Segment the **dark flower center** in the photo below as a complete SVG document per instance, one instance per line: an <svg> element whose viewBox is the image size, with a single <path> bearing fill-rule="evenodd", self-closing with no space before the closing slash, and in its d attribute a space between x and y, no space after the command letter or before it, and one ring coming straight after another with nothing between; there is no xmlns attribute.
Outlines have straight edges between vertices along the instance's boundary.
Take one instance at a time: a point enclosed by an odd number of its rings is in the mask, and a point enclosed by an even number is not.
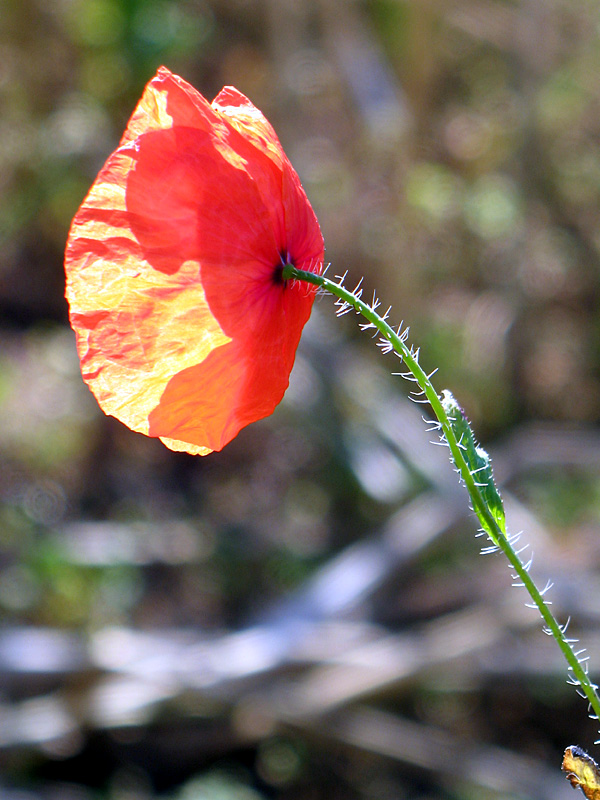
<svg viewBox="0 0 600 800"><path fill-rule="evenodd" d="M289 264L294 265L294 261L293 260L288 252L280 252L280 262L276 264L273 273L273 284L287 286L288 281L283 279L283 271L285 266Z"/></svg>

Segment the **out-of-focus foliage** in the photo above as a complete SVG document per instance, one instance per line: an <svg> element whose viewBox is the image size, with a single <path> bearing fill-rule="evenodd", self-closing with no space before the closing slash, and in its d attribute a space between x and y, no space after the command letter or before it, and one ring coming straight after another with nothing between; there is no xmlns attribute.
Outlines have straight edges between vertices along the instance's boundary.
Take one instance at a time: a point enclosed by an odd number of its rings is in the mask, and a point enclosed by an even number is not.
<svg viewBox="0 0 600 800"><path fill-rule="evenodd" d="M503 563L480 559L454 494L451 467L425 450L422 425L398 400L407 390L348 317L333 321L329 299L318 304L300 350L289 393L273 417L244 431L224 452L203 459L180 456L104 417L81 381L63 295L62 250L71 218L106 156L115 146L144 85L162 62L212 98L225 83L237 86L270 118L299 173L322 225L332 273L345 272L393 306L392 321L409 323L426 368L440 367L435 385L452 389L515 495L507 505L508 529L523 527L542 541L542 581L562 569L557 603L597 627L598 591L590 570L599 562L600 477L596 426L599 412L600 332L600 3L586 0L0 0L0 615L0 793L11 800L168 797L174 800L280 798L493 797L521 786L524 797L545 796L537 769L574 740L586 746L594 735L581 704L561 689L564 675L514 591ZM293 639L317 620L332 626L301 646ZM481 745L505 747L532 761L504 761L508 751L465 755ZM229 630L250 631L248 638L227 639ZM494 440L508 442L497 461Z"/></svg>

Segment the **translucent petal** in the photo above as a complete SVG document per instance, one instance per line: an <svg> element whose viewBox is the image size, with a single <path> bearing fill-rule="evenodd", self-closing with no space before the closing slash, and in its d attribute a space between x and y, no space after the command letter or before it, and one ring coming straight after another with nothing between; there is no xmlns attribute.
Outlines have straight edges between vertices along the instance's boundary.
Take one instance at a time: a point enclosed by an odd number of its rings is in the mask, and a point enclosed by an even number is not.
<svg viewBox="0 0 600 800"><path fill-rule="evenodd" d="M147 86L116 151L109 157L73 221L66 250L67 295L84 377L103 409L137 431L160 438L172 449L203 454L223 447L244 426L271 413L285 392L301 332L312 307L315 291L304 286L284 284L280 278L281 260L289 258L300 268L321 270L324 246L318 223L297 177L268 121L244 96L228 86L211 105L185 81L162 68Z"/></svg>

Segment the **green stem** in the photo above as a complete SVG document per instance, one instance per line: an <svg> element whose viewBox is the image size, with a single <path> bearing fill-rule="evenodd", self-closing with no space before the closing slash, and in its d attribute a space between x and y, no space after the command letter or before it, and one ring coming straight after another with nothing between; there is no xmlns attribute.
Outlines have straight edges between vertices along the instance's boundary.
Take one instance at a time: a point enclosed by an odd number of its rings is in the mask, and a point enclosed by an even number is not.
<svg viewBox="0 0 600 800"><path fill-rule="evenodd" d="M528 568L522 561L491 512L466 462L445 409L428 376L419 363L417 353L407 346L405 338L397 332L370 306L340 284L320 275L298 269L289 263L283 268L283 280L297 279L315 285L332 294L353 308L373 325L401 358L428 401L440 425L456 465L468 491L474 510L493 543L504 553L515 572L515 576L524 586L541 615L547 630L557 642L571 671L573 683L577 683L590 705L593 715L600 720L600 701L596 689L565 635L565 628L559 625L529 573Z"/></svg>

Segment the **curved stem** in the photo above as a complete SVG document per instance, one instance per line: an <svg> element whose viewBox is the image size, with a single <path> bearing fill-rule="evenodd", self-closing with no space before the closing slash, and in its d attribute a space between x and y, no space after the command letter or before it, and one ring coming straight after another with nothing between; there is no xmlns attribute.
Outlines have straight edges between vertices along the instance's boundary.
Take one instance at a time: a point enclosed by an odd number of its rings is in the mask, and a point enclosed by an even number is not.
<svg viewBox="0 0 600 800"><path fill-rule="evenodd" d="M332 294L353 308L373 325L401 358L428 401L440 425L451 452L455 464L465 484L475 512L494 544L504 553L515 572L515 577L522 583L543 618L547 632L553 636L562 652L572 673L572 682L576 684L589 702L593 716L600 719L600 701L595 686L590 679L586 670L578 658L565 634L565 626L559 625L529 573L528 568L521 560L490 510L466 462L445 409L428 376L419 363L417 353L407 346L405 338L397 332L370 306L340 284L320 275L298 269L288 263L283 269L283 280L297 279L315 285Z"/></svg>

